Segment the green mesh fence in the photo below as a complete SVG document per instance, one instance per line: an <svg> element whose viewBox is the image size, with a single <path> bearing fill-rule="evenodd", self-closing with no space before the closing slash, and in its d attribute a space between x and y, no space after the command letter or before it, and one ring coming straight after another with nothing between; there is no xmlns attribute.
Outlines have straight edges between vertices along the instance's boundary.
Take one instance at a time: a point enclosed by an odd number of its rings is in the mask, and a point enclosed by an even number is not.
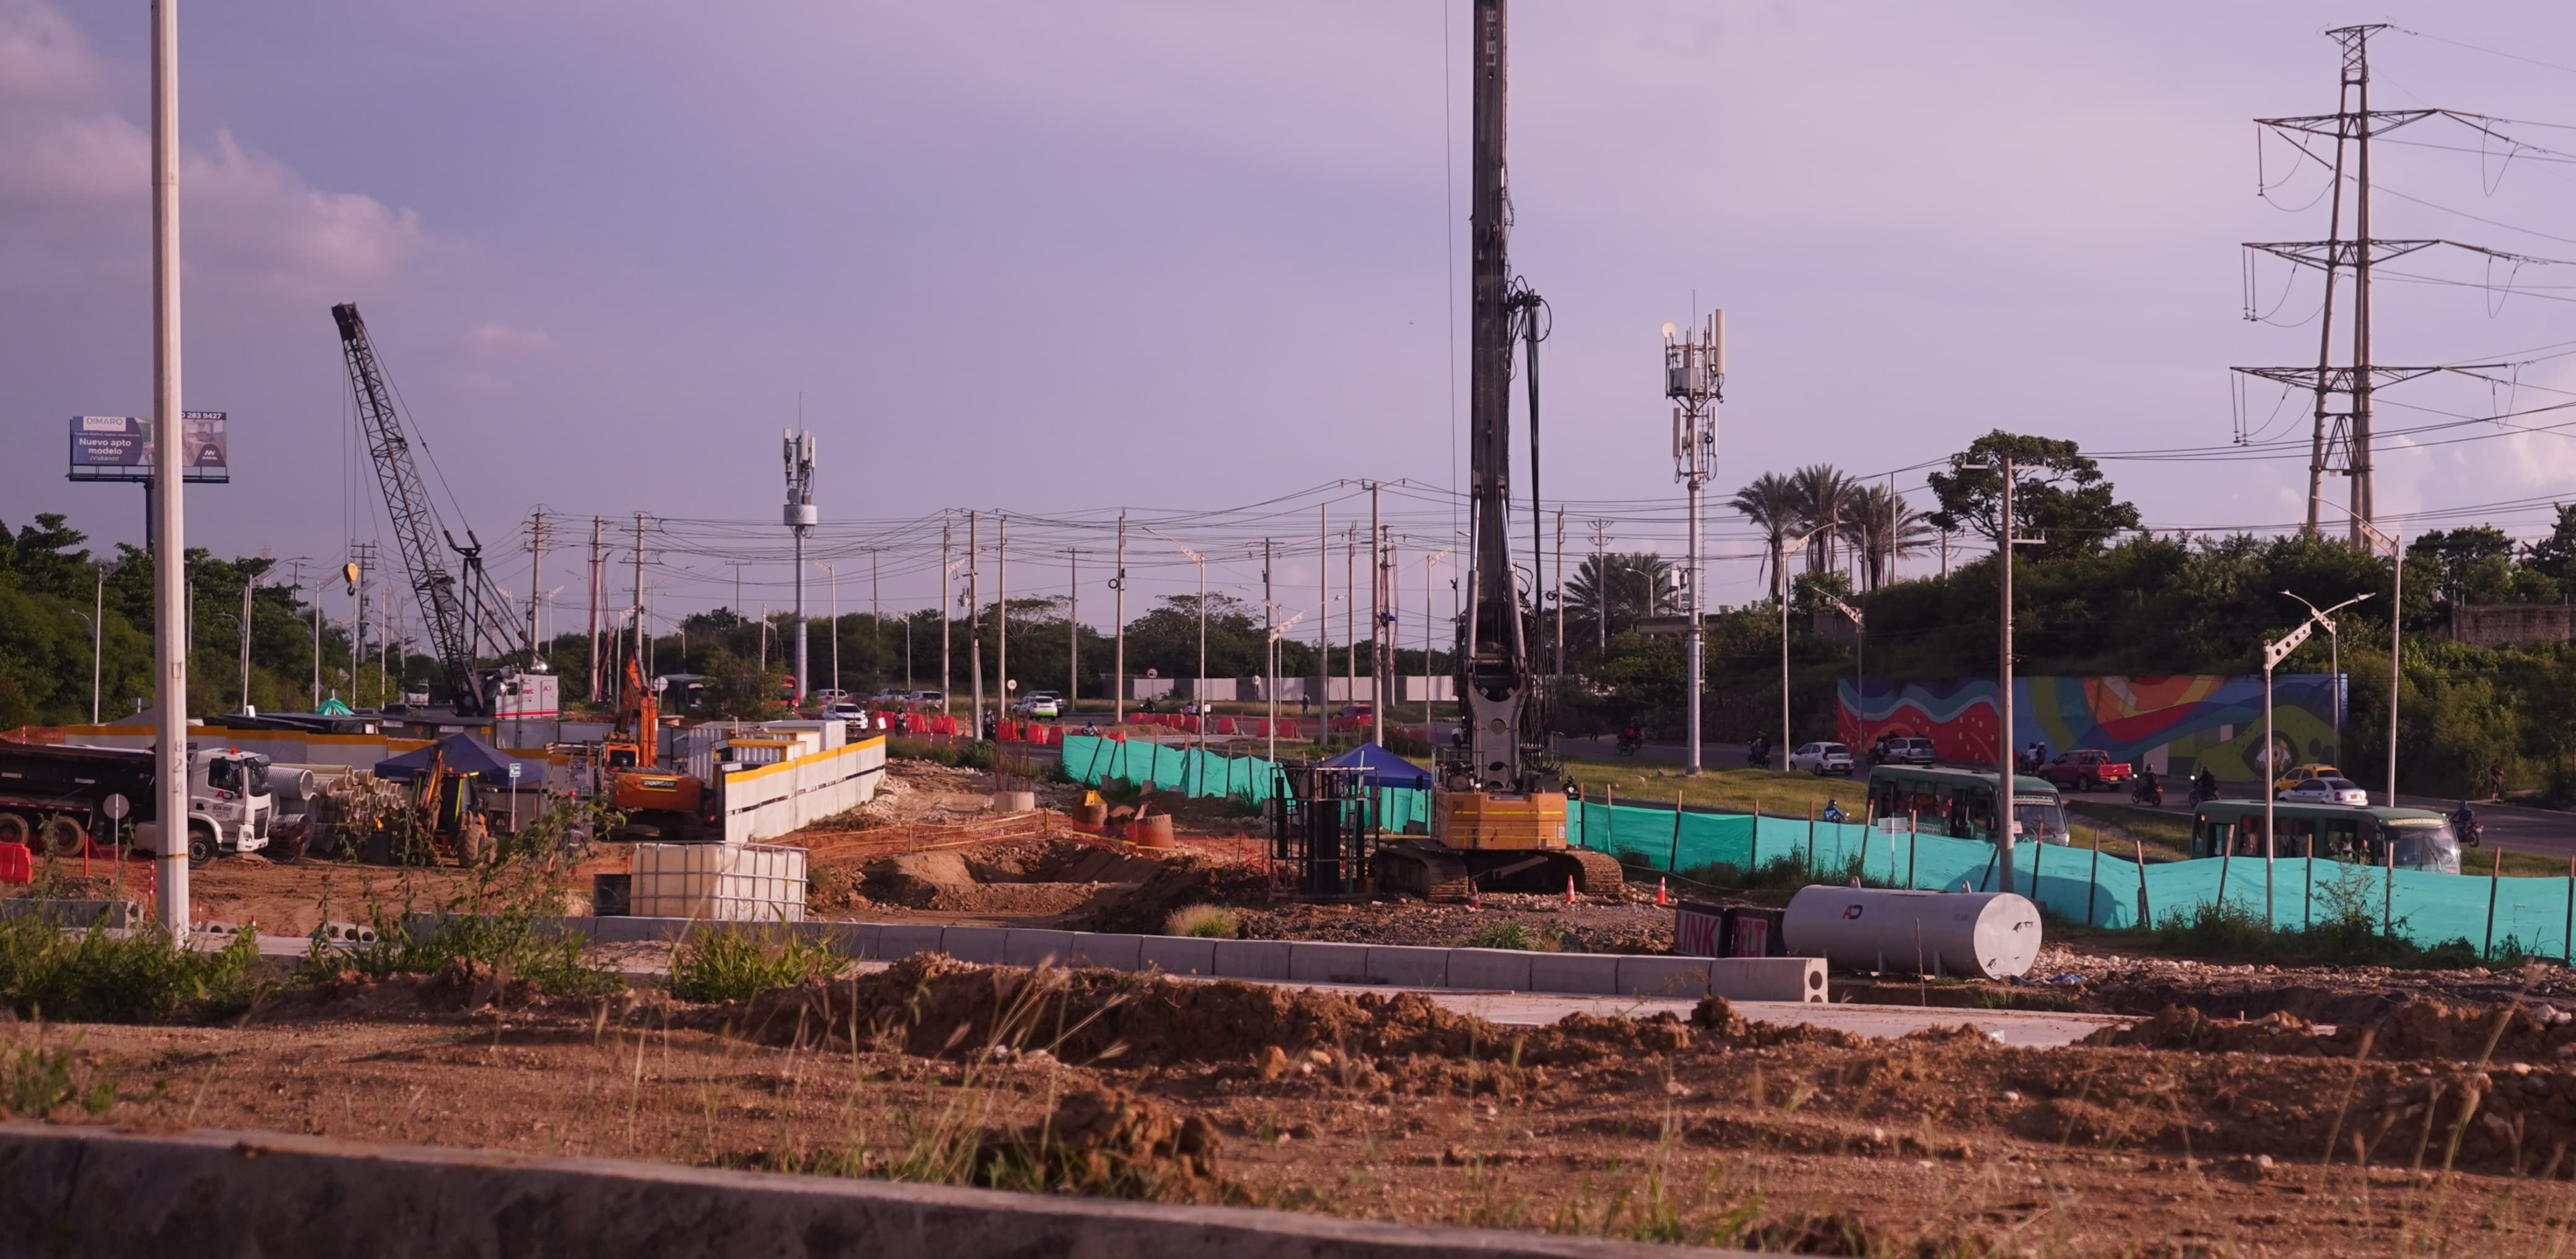
<svg viewBox="0 0 2576 1259"><path fill-rule="evenodd" d="M2349 915L2363 917L2423 946L2457 940L2544 956L2568 955L2571 881L2563 878L2490 878L2360 866L2322 859L2209 858L2147 865L2087 848L2017 844L2008 869L1991 843L1932 834L1892 833L1859 824L1580 802L1569 807L1569 840L1643 867L1679 872L1719 865L1750 869L1786 859L1823 881L1859 875L1870 884L1906 888L2020 892L2058 919L2114 929L2187 916L2224 896L2225 903L2291 930ZM1149 743L1067 736L1063 760L1070 777L1091 784L1113 777L1197 796L1231 797L1265 805L1275 790L1276 766L1259 757L1231 757ZM1430 792L1386 787L1377 791L1378 822L1387 831L1429 825Z"/></svg>

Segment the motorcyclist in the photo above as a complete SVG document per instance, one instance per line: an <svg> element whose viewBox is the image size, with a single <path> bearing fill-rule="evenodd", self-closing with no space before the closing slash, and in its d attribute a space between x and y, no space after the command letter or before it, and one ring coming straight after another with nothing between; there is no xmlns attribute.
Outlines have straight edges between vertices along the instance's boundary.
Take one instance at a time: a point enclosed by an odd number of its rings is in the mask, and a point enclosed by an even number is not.
<svg viewBox="0 0 2576 1259"><path fill-rule="evenodd" d="M2141 766L2136 776L2132 797L2139 800L2161 800L2161 784L2159 778L2151 768Z"/></svg>
<svg viewBox="0 0 2576 1259"><path fill-rule="evenodd" d="M2477 826L2476 815L2468 800L2463 799L2458 808L2449 817L2456 831L2462 835L2470 834Z"/></svg>
<svg viewBox="0 0 2576 1259"><path fill-rule="evenodd" d="M1846 817L1835 798L1830 797L1820 816L1820 820L1827 822L1838 823L1845 821Z"/></svg>
<svg viewBox="0 0 2576 1259"><path fill-rule="evenodd" d="M2194 781L2194 792L2197 802L2217 799L2218 787L2214 774L2208 767L2202 767Z"/></svg>
<svg viewBox="0 0 2576 1259"><path fill-rule="evenodd" d="M1624 754L1634 754L1642 743L1642 735L1639 727L1633 720L1623 725L1618 737L1618 748Z"/></svg>

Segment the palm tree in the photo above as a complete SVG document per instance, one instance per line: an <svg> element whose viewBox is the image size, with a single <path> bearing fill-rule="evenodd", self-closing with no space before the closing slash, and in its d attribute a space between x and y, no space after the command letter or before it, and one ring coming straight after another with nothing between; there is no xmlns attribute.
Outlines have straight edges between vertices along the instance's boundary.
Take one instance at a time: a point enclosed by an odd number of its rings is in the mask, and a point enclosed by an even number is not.
<svg viewBox="0 0 2576 1259"><path fill-rule="evenodd" d="M1838 564L1837 534L1857 502L1859 484L1829 464L1818 464L1799 469L1790 478L1798 506L1800 528L1818 536L1807 552L1809 572L1832 571Z"/></svg>
<svg viewBox="0 0 2576 1259"><path fill-rule="evenodd" d="M1766 472L1738 491L1727 504L1766 534L1765 569L1775 588L1779 580L1787 535L1801 518L1799 491L1789 478Z"/></svg>
<svg viewBox="0 0 2576 1259"><path fill-rule="evenodd" d="M1867 589L1874 591L1891 580L1897 559L1926 550L1936 532L1928 520L1905 503L1904 499L1887 487L1872 485L1858 488L1840 530L1861 564Z"/></svg>
<svg viewBox="0 0 2576 1259"><path fill-rule="evenodd" d="M1572 621L1605 637L1632 627L1640 617L1673 611L1674 597L1668 581L1672 563L1652 553L1614 553L1584 559L1567 581L1567 611Z"/></svg>

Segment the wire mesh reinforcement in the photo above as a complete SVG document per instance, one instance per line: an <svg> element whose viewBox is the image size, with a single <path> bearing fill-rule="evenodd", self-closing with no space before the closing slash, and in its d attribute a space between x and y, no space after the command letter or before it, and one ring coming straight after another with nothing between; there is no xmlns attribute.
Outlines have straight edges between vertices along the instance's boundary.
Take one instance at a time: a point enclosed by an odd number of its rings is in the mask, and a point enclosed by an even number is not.
<svg viewBox="0 0 2576 1259"><path fill-rule="evenodd" d="M1990 842L1794 818L1680 811L1581 801L1569 804L1568 838L1637 866L1681 872L1721 865L1750 870L1785 859L1823 882L1860 877L1869 884L1908 888L2020 892L2059 920L2115 929L2184 919L2220 901L2255 918L2287 930L2358 916L2424 946L2463 939L2485 952L2510 946L2536 956L2568 955L2571 882L2564 878L2489 878L2348 864L2327 859L2234 857L2145 864L2089 848L2024 843L2015 847L2008 867ZM1232 757L1150 743L1069 735L1062 760L1069 775L1088 784L1117 779L1194 796L1229 797L1264 806L1278 790L1279 768L1261 757ZM1390 831L1429 818L1429 791L1376 787L1377 819Z"/></svg>

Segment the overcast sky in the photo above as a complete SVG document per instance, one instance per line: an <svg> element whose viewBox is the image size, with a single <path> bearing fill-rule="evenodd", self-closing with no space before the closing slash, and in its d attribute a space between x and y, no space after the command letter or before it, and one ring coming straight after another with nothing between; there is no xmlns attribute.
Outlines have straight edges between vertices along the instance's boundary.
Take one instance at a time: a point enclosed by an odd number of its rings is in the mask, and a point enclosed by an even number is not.
<svg viewBox="0 0 2576 1259"><path fill-rule="evenodd" d="M680 521L651 548L668 607L732 601L727 550L776 549L780 429L802 413L821 441L821 507L849 606L859 546L881 542L889 605L928 604L940 566L902 521L957 507L1015 512L1014 547L1107 546L1106 534L1039 519L1263 503L1348 479L1451 485L1466 203L1465 0L1295 4L489 2L388 6L272 1L182 8L187 405L231 413L233 484L190 491L190 543L336 562L348 536L375 537L372 478L348 461L349 401L328 305L358 301L460 513L497 552L518 543L528 512ZM2576 10L2543 4L2382 6L1518 3L1512 11L1514 266L1548 298L1545 489L1624 546L1679 551L1657 328L1722 304L1732 333L1716 492L1813 461L1881 475L1948 454L1991 426L2068 437L2103 452L2227 446L2239 431L2230 365L2314 362L2317 282L2272 262L2253 271L2254 302L2278 324L2247 323L2243 241L2323 237L2326 176L2248 119L2332 111L2338 59L2325 27L2384 16L2373 105L2474 111L2539 153L2437 118L2394 132L2375 152L2377 235L2461 239L2536 258L2576 255ZM0 519L59 509L105 540L137 538L141 491L62 480L67 418L149 411L146 6L0 1L0 363L13 456L0 465ZM2378 289L2379 360L2528 364L2392 390L2382 429L2521 410L2570 399L2576 269L2434 250ZM2380 456L2383 513L2452 509L2533 533L2546 508L2478 509L2576 491L2576 429L2520 436L2485 421L2391 440ZM2156 528L2276 526L2299 518L2304 452L2289 460L2111 462L2108 471ZM1314 493L1192 536L1226 588L1258 578L1245 541L1275 528L1310 548L1278 575L1312 592ZM2263 437L2305 437L2301 402L2267 386L2245 395ZM1415 495L1393 509L1408 546L1444 544L1448 509ZM1015 554L1013 593L1062 593L1064 561ZM1140 598L1190 587L1191 568L1168 553L1136 587ZM1719 564L1712 602L1757 598L1751 564ZM745 602L782 602L780 565L754 563ZM1084 571L1085 619L1107 613L1106 569ZM1366 512L1347 487L1329 492L1334 533ZM1742 553L1742 525L1719 512L1712 546ZM582 580L568 550L547 557L551 585Z"/></svg>

